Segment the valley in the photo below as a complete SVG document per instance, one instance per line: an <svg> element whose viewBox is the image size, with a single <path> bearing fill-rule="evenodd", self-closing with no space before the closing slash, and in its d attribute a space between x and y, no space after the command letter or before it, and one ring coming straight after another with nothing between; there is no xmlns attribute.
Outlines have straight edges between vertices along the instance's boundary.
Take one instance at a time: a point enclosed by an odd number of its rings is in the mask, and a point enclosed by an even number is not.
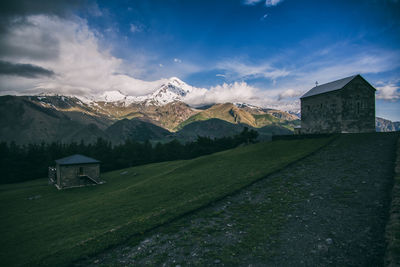
<svg viewBox="0 0 400 267"><path fill-rule="evenodd" d="M118 244L133 236L139 236L148 231L184 215L195 211L229 195L285 167L289 164L303 158L331 142L333 138L319 138L315 139L266 142L241 147L189 160L172 161L145 165L102 174L102 178L107 184L60 191L47 184L47 178L16 184L0 185L0 204L1 214L0 227L3 243L0 253L0 261L7 266L26 265L50 265L65 266L76 260Z"/></svg>
<svg viewBox="0 0 400 267"><path fill-rule="evenodd" d="M55 187L47 185L47 178L15 184L0 185L0 199L2 214L0 228L4 244L0 252L0 260L8 266L29 265L51 266L126 265L158 265L163 263L178 265L188 262L195 265L231 265L270 262L279 265L362 265L373 262L376 267L382 265L384 252L384 230L388 216L398 133L372 133L368 134L345 134L322 138L310 138L257 143L189 160L172 161L145 165L102 174L105 185L58 191ZM300 249L292 251L293 243ZM380 167L370 166L371 160Z"/></svg>
<svg viewBox="0 0 400 267"><path fill-rule="evenodd" d="M0 141L10 142L14 141L19 144L50 142L79 142L83 140L87 143L93 143L99 138L111 141L115 144L123 142L128 138L139 141L166 142L176 139L183 141L188 141L196 139L198 135L212 137L231 136L240 132L245 126L260 131L260 140L270 140L273 134L290 134L300 122L298 118L288 113L269 109L241 107L233 103L216 104L205 110L193 108L180 101L174 101L160 106L143 103L134 103L127 106L120 102L100 102L84 103L76 97L56 96L0 96ZM197 130L193 131L194 126Z"/></svg>

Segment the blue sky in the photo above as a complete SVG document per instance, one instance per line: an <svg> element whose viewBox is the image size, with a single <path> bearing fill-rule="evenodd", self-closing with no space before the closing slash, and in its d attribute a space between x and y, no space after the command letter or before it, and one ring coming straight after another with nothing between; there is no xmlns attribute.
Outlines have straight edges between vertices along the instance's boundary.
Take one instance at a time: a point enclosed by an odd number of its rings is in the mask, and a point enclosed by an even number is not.
<svg viewBox="0 0 400 267"><path fill-rule="evenodd" d="M400 121L400 0L323 1L289 0L242 0L198 1L161 0L157 1L90 1L62 8L68 12L57 11L57 7L42 5L48 9L16 14L21 17L26 17L31 27L36 26L38 35L60 30L63 34L56 38L60 47L54 58L47 61L34 59L30 53L25 58L0 55L0 59L8 62L38 66L56 73L56 77L49 75L35 79L16 76L14 83L7 80L7 89L4 85L0 90L7 92L37 88L65 88L71 93L92 93L96 90L107 91L106 84L115 89L119 84L122 89L127 84L141 84L135 92L123 89L132 94L140 94L148 91L151 86L145 83L175 76L193 86L207 89L219 96L219 100L232 100L229 95L243 96L243 100L266 106L270 104L289 106L303 93L313 87L317 80L320 84L359 73L377 88L377 116ZM8 34L3 34L3 40L24 40L15 23L10 23ZM103 82L99 85L89 79L108 73L114 77L115 83ZM75 60L68 61L68 53L95 63L91 65ZM73 70L80 69L80 75L67 67L76 64Z"/></svg>

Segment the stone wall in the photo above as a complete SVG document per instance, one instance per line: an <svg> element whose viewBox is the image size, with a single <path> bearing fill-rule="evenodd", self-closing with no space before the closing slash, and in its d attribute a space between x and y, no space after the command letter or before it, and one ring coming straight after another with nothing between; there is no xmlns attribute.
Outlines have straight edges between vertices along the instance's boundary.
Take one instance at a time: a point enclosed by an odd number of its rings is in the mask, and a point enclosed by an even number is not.
<svg viewBox="0 0 400 267"><path fill-rule="evenodd" d="M99 180L100 174L100 168L99 164L80 164L78 165L65 165L57 166L57 174L59 175L57 180L59 188L87 185L88 184L92 184L92 182L85 177L79 176L80 172L80 168L82 168L82 174L89 176L94 179Z"/></svg>
<svg viewBox="0 0 400 267"><path fill-rule="evenodd" d="M352 82L347 85L340 91L341 95L343 109L342 118L342 132L375 132L375 92L363 79L358 77L353 80Z"/></svg>
<svg viewBox="0 0 400 267"><path fill-rule="evenodd" d="M334 91L327 93L321 94L301 99L301 133L305 134L316 133L336 133L341 132L341 125L342 103L339 91Z"/></svg>

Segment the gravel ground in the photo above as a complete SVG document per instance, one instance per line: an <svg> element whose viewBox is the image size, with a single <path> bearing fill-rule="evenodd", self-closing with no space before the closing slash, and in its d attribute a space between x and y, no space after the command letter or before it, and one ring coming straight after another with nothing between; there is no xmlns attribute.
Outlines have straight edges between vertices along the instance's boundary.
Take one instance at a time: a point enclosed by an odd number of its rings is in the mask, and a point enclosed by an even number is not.
<svg viewBox="0 0 400 267"><path fill-rule="evenodd" d="M75 264L77 266L103 265L110 266L130 265L139 266L147 265L158 266L238 266L382 266L385 247L384 232L388 214L393 177L393 165L397 134L367 134L365 135L345 135L318 152L256 183L236 194L217 202L202 210L179 219L142 236L134 238L125 244L111 249Z"/></svg>

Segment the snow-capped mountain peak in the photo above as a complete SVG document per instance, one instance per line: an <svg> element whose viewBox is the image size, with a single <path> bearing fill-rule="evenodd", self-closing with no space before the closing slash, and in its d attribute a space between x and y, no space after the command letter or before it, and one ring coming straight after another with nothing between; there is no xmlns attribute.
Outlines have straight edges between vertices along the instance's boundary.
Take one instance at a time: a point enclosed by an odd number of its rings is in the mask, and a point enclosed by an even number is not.
<svg viewBox="0 0 400 267"><path fill-rule="evenodd" d="M187 84L178 78L176 77L172 77L167 80L158 87L151 93L146 95L140 96L131 96L123 94L120 90L106 91L98 97L96 97L96 101L113 102L123 103L125 106L134 103L140 103L158 105L164 105L174 101L182 101L184 97L188 94L193 91L193 87Z"/></svg>
<svg viewBox="0 0 400 267"><path fill-rule="evenodd" d="M193 91L193 87L189 85L183 81L176 77L172 77L168 80L167 84L170 85L177 87L181 89L187 93Z"/></svg>
<svg viewBox="0 0 400 267"><path fill-rule="evenodd" d="M180 86L187 85L187 84L178 78L176 77L172 77L168 79L168 83L178 87Z"/></svg>
<svg viewBox="0 0 400 267"><path fill-rule="evenodd" d="M193 90L193 88L177 78L174 77L170 79L169 78L168 82L161 85L158 90L155 91L151 96L152 100L153 100L161 104L165 104L173 101L180 100Z"/></svg>
<svg viewBox="0 0 400 267"><path fill-rule="evenodd" d="M127 101L134 102L144 102L145 104L164 105L171 102L176 101L182 101L184 97L188 94L193 91L193 87L178 79L180 78L172 77L158 87L154 92L144 96L134 97L128 97Z"/></svg>

